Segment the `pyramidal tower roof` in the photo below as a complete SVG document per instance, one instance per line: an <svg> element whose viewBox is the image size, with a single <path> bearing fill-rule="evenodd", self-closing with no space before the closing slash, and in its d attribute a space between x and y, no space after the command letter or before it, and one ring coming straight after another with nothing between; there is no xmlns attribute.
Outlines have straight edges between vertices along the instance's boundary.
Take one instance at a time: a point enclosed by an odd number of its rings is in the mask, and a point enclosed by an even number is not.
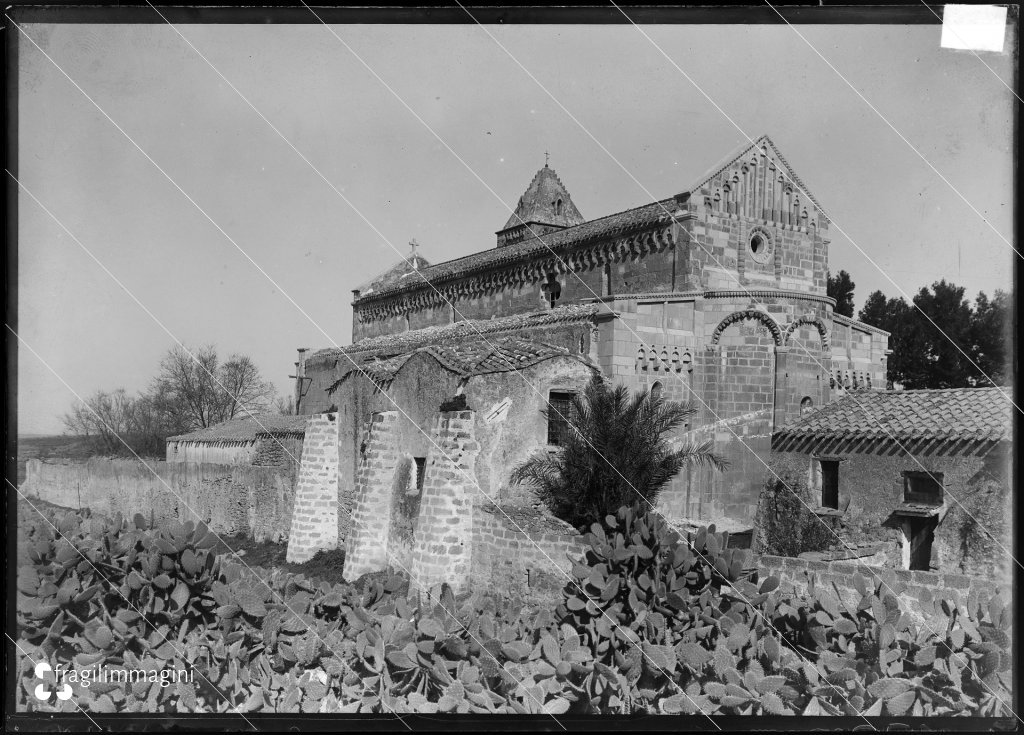
<svg viewBox="0 0 1024 735"><path fill-rule="evenodd" d="M505 224L501 232L521 225L534 223L564 228L581 224L585 221L573 202L567 190L554 171L546 164L537 172L524 194L520 198L514 213Z"/></svg>

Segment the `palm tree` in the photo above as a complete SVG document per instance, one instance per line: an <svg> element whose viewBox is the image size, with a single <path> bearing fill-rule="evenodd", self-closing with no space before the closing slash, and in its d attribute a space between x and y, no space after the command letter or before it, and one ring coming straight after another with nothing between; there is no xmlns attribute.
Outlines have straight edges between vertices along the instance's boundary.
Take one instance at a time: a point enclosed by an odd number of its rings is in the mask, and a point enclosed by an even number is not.
<svg viewBox="0 0 1024 735"><path fill-rule="evenodd" d="M681 426L697 411L693 406L670 401L641 390L630 397L628 388L621 385L613 386L596 376L583 392L574 396L568 411L553 417L566 424L558 450L535 455L514 470L511 480L533 485L540 499L558 516L578 528L585 528L625 505L629 506L640 500L643 507L650 509L659 492L684 466L710 466L723 471L727 466L726 461L711 451L711 441L700 443L688 442L674 450L665 435ZM551 407L545 413L551 417Z"/></svg>

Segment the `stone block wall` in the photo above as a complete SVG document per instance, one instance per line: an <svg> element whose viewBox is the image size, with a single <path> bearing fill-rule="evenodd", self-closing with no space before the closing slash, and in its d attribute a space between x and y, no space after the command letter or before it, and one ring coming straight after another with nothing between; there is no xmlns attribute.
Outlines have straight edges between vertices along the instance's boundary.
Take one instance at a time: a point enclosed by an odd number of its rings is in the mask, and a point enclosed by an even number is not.
<svg viewBox="0 0 1024 735"><path fill-rule="evenodd" d="M294 516L290 533L286 560L292 563L301 563L311 558L318 551L338 548L338 417L334 412L312 416L307 425L296 492Z"/></svg>
<svg viewBox="0 0 1024 735"><path fill-rule="evenodd" d="M290 467L294 470L297 470L301 462L303 442L303 435L293 434L258 433L256 437L255 448L250 462L255 466Z"/></svg>
<svg viewBox="0 0 1024 735"><path fill-rule="evenodd" d="M275 540L288 532L291 521L294 495L294 478L291 472L271 467L180 462L149 461L144 464L137 460L94 458L84 462L45 462L35 459L27 460L25 481L20 488L25 495L65 507L79 509L87 507L108 517L120 513L130 518L139 512L158 526L169 520L204 521L214 532L226 536L243 533L257 540Z"/></svg>
<svg viewBox="0 0 1024 735"><path fill-rule="evenodd" d="M974 609L979 602L985 604L989 598L998 592L1006 601L1011 599L1009 587L985 577L957 574L881 568L853 562L835 561L818 561L795 558L763 555L758 558L759 579L763 579L768 575L778 575L784 589L790 588L801 594L806 594L808 587L808 574L814 575L815 585L831 590L834 582L843 601L855 609L861 598L854 584L854 574L858 573L867 580L870 587L883 582L883 592L891 591L895 593L902 606L920 621L926 621L934 615L933 600L952 595L959 603Z"/></svg>
<svg viewBox="0 0 1024 735"><path fill-rule="evenodd" d="M351 527L345 538L345 577L352 582L364 574L385 569L389 564L387 544L389 535L392 500L391 492L399 456L397 446L398 411L382 411L372 415L363 431L362 454L355 481L355 493L351 513Z"/></svg>
<svg viewBox="0 0 1024 735"><path fill-rule="evenodd" d="M476 485L474 467L479 445L475 439L475 411L441 412L437 420L433 444L426 459L426 474L415 531L410 587L427 590L445 581L457 592L469 586L472 553L473 509L474 496L480 493Z"/></svg>
<svg viewBox="0 0 1024 735"><path fill-rule="evenodd" d="M527 601L552 602L559 599L573 563L570 559L578 560L583 557L585 549L581 536L571 527L552 518L540 518L540 514L532 513L526 515L511 508L486 505L475 508L473 512L471 581L474 588L489 589L520 597Z"/></svg>

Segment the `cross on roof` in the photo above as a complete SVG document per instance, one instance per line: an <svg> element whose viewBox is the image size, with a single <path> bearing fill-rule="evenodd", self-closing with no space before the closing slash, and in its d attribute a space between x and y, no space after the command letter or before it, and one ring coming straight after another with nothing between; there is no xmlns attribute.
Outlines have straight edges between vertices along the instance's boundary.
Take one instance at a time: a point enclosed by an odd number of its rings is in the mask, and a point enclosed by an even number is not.
<svg viewBox="0 0 1024 735"><path fill-rule="evenodd" d="M414 237L409 243L410 247L410 258L416 258L416 251L419 246L419 244Z"/></svg>
<svg viewBox="0 0 1024 735"><path fill-rule="evenodd" d="M545 156L545 167L548 167L549 158L549 154L546 150L544 154Z"/></svg>

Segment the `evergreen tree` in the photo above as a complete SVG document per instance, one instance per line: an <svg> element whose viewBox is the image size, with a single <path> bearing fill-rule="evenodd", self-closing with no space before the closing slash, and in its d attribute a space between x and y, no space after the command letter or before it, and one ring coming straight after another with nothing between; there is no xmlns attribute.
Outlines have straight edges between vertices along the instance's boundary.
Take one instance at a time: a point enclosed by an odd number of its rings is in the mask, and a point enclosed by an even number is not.
<svg viewBox="0 0 1024 735"><path fill-rule="evenodd" d="M834 276L827 272L827 295L836 300L835 313L852 318L854 313L854 294L855 284L852 280L850 274L841 269L838 274Z"/></svg>
<svg viewBox="0 0 1024 735"><path fill-rule="evenodd" d="M695 408L640 391L630 397L628 388L621 385L613 386L596 376L585 390L573 398L568 414L561 417L569 426L563 437L564 443L555 453L542 453L528 459L513 472L512 481L533 484L539 496L555 514L578 528L585 528L625 505L629 506L644 498L653 503L662 487L686 465L710 466L725 470L726 462L711 451L712 442L688 443L676 449L672 448L666 435L681 426L696 412Z"/></svg>

